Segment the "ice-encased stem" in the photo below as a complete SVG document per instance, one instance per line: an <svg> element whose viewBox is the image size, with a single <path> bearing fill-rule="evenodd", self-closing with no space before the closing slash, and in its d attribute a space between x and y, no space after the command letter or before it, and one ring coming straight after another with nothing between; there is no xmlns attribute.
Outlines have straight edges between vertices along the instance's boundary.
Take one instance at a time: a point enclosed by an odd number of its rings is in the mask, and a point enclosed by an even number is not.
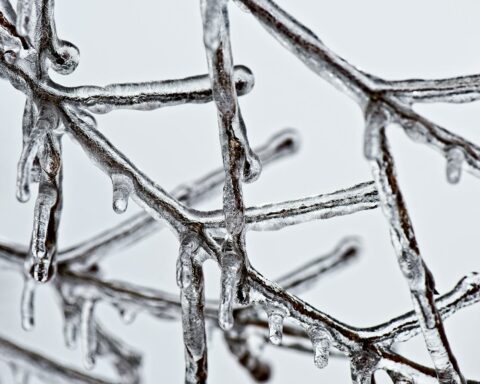
<svg viewBox="0 0 480 384"><path fill-rule="evenodd" d="M389 119L373 105L367 113L366 124L365 153L370 163L380 198L381 205L389 225L392 243L396 253L400 267L409 286L415 310L419 320L427 347L437 372L439 382L446 384L461 383L465 382L457 363L448 343L441 318L435 304L434 295L435 288L433 277L422 259L405 203L397 181L395 168L385 131Z"/></svg>
<svg viewBox="0 0 480 384"><path fill-rule="evenodd" d="M245 124L241 113L233 80L233 61L230 42L228 12L228 0L201 0L200 4L203 24L203 36L214 101L216 106L219 128L219 133L225 176L223 196L223 211L227 236L224 242L220 260L221 276L221 295L219 313L219 324L224 329L230 329L233 325L233 305L239 301L246 301L246 270L248 263L245 247L245 211L242 193L242 178L249 183L259 177L261 166L259 159L250 147L247 136Z"/></svg>
<svg viewBox="0 0 480 384"><path fill-rule="evenodd" d="M67 264L72 268L80 268L84 269L97 262L104 256L144 238L157 229L163 228L164 224L159 222L146 212L141 212L108 230L83 242L59 252L57 262ZM224 181L224 171L221 167L193 181L180 185L171 192L172 196L189 206L202 201L217 189ZM293 154L298 150L299 140L297 132L291 129L285 129L272 136L265 144L256 149L263 166Z"/></svg>
<svg viewBox="0 0 480 384"><path fill-rule="evenodd" d="M46 135L42 145L39 149L39 161L41 169L39 184L39 190L35 205L34 220L30 250L30 255L26 260L26 266L32 277L39 282L46 282L53 276L55 265L55 259L57 251L57 244L58 230L62 206L62 178L60 148L60 139L50 133Z"/></svg>
<svg viewBox="0 0 480 384"><path fill-rule="evenodd" d="M17 197L19 201L24 202L28 200L30 196L30 192L31 174L35 159L40 146L42 145L46 135L58 126L58 117L52 109L48 106L42 106L39 111L38 119L32 128L28 128L32 123L32 118L35 114L33 102L27 101L24 114L24 140L22 152L18 163L17 180Z"/></svg>
<svg viewBox="0 0 480 384"><path fill-rule="evenodd" d="M181 289L181 298L183 335L185 350L185 384L195 384L206 383L207 375L207 352L204 309L205 304L204 287L204 280L202 266L195 257L198 245L193 237L187 237L181 241L179 256L179 261L177 265L177 281Z"/></svg>

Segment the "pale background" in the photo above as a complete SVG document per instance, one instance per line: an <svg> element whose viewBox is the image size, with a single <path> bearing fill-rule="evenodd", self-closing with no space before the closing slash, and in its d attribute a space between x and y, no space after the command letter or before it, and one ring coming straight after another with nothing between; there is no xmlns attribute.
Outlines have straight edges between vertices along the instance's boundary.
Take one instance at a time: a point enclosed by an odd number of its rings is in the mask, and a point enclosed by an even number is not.
<svg viewBox="0 0 480 384"><path fill-rule="evenodd" d="M248 65L257 76L254 91L240 100L252 145L258 145L283 126L299 128L303 141L301 153L266 170L258 182L244 187L247 205L284 200L331 191L371 179L368 166L362 155L362 115L354 103L304 67L296 58L286 51L250 16L231 5L232 42L236 63ZM279 0L280 4L313 30L337 53L369 72L388 78L455 76L480 72L480 2L472 0L440 1L339 0L326 2L307 0ZM56 8L59 36L75 43L81 50L81 63L73 75L54 78L64 85L97 84L177 78L206 72L198 1L58 0ZM278 232L248 234L248 254L254 266L271 279L316 255L330 251L343 236L355 234L364 238L365 251L359 262L325 280L302 298L344 322L359 326L373 325L411 309L408 291L391 248L386 224L379 210L288 228ZM458 186L450 186L445 179L445 160L432 150L410 141L400 130L392 129L390 133L401 183L425 260L433 271L440 291L450 290L465 273L480 269L478 257L478 230L480 181L467 174ZM172 107L151 112L118 111L98 117L99 127L111 141L153 179L168 190L221 164L214 105ZM72 244L122 220L111 210L111 183L68 137L64 142L65 194L60 241L62 246ZM0 236L27 245L30 236L34 198L25 205L15 200L15 171L21 148L21 119L24 97L5 82L0 83L0 173ZM145 383L183 383L183 349L180 323L159 322L141 314L133 325L125 326L112 308L101 305L96 312L105 324L130 344L145 352L144 373ZM38 290L36 329L28 334L21 330L19 312L21 277L9 272L0 272L0 334L79 367L80 352L65 349L61 334L61 315L52 291L47 287ZM174 281L177 241L166 231L108 259L104 264L109 276L176 292ZM274 367L273 383L349 383L348 362L332 359L327 369L320 371L314 367L312 357L267 347L266 355ZM445 323L450 341L464 373L471 378L480 377L478 358L480 307L466 309ZM419 105L418 110L455 132L480 144L480 111L478 103L467 105ZM209 383L248 383L250 379L227 351L218 333L209 344ZM431 364L418 337L400 350L417 361ZM207 294L216 298L219 274L215 265L207 263ZM110 375L109 368L100 363L94 373ZM8 370L0 362L0 378L8 379ZM138 210L132 203L126 216ZM207 207L220 207L218 199Z"/></svg>

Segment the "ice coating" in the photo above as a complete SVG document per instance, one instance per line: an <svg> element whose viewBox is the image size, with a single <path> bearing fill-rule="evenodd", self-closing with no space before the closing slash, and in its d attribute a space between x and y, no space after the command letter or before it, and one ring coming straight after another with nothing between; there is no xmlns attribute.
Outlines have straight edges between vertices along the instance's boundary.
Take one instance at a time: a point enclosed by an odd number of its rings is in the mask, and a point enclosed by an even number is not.
<svg viewBox="0 0 480 384"><path fill-rule="evenodd" d="M14 24L16 21L17 15L16 17L16 12L13 7L10 1L11 0L0 0L0 12L4 15L2 16L6 17L9 22L9 23Z"/></svg>
<svg viewBox="0 0 480 384"><path fill-rule="evenodd" d="M17 0L17 17L16 21L17 31L20 36L26 37L30 36L33 32L35 26L34 24L35 20L34 13L34 4L35 4L34 0Z"/></svg>
<svg viewBox="0 0 480 384"><path fill-rule="evenodd" d="M17 199L22 202L28 201L30 194L31 173L32 171L34 160L36 158L38 149L42 144L45 137L49 131L53 131L58 125L58 116L53 112L49 106L41 106L39 113L38 120L25 138L22 151L18 165L17 180ZM29 116L32 112L28 110L34 107L27 105L25 109L26 120L25 124L29 124Z"/></svg>
<svg viewBox="0 0 480 384"><path fill-rule="evenodd" d="M348 356L353 383L372 383L375 370L385 370L395 383L475 383L464 379L449 344L441 321L465 307L480 301L479 275L467 275L448 293L436 298L433 276L423 260L401 192L386 133L391 125L400 126L412 140L437 150L446 160L448 182L459 183L463 168L480 175L480 147L428 120L411 107L418 102L466 103L480 99L480 76L473 75L431 80L413 79L389 81L359 70L328 48L319 38L271 0L236 0L242 9L252 14L266 29L309 68L358 103L366 117L364 153L371 166L374 180L325 194L249 208L243 201L242 182L252 182L260 175L261 165L297 151L299 139L294 131L284 131L254 152L251 148L237 97L251 91L255 79L247 67L235 66L230 45L228 0L201 0L203 35L209 74L181 79L108 85L104 87L84 86L67 88L49 79L49 69L69 75L79 64L79 49L57 37L53 0L18 0L16 12L8 0L0 0L0 75L27 96L23 119L23 148L18 167L18 194L21 201L28 199L30 185L37 181L39 189L34 211L34 224L29 248L0 243L0 261L23 274L23 263L35 281L48 282L53 276L64 315L64 340L73 348L79 333L86 364L90 368L97 357L109 360L123 383L139 383L141 360L138 354L100 325L94 315L95 305L101 301L115 307L128 323L140 311L160 319L182 319L187 383L204 383L207 379L207 327L224 333L229 350L257 381L269 379L270 367L260 358L261 346L269 339L279 347L312 352L318 368L326 366L331 349ZM316 309L292 294L313 286L325 273L347 264L351 255L359 251L358 243L348 238L324 258L315 259L273 282L252 267L245 251L246 232L250 230L276 230L291 225L379 208L384 212L401 269L410 289L414 310L374 327L357 328ZM168 192L143 173L100 132L91 113L104 113L124 108L147 110L188 103L216 103L223 168ZM91 160L113 181L113 208L120 213L125 211L130 197L146 211L72 248L57 252L57 241L62 202L61 135L65 131L78 142ZM100 273L102 257L144 238L166 223L181 242L176 273L181 296L123 282L106 280ZM0 339L0 357L18 370L20 380L37 379L51 381L103 383L102 379L83 374ZM435 368L424 367L396 353L393 346L422 333ZM218 301L205 301L202 264L207 258L217 262L221 271L221 294ZM22 323L27 328L33 325L34 280L26 279L21 302ZM203 212L190 206L224 184L223 209ZM42 365L53 379L38 374ZM295 325L282 322L289 317Z"/></svg>
<svg viewBox="0 0 480 384"><path fill-rule="evenodd" d="M169 106L173 106L188 103L203 103L212 101L212 91L209 85L208 76L203 75L174 80L157 81L142 83L135 83L113 84L102 87L94 86L88 86L69 88L61 87L55 91L60 96L80 106L86 107L94 113L107 113L119 109L151 110ZM239 95L247 94L252 90L254 83L253 73L245 66L236 66L233 71L233 79L235 87Z"/></svg>
<svg viewBox="0 0 480 384"><path fill-rule="evenodd" d="M232 328L234 323L233 314L234 305L238 302L246 299L240 289L242 281L245 275L244 264L244 260L243 249L236 248L236 241L232 240L231 238L227 237L224 242L222 251L221 266L221 287L219 311L219 325L224 330L228 330Z"/></svg>
<svg viewBox="0 0 480 384"><path fill-rule="evenodd" d="M422 260L413 229L403 197L397 184L394 165L385 131L385 126L380 123L376 117L376 107L372 111L373 117L367 115L366 123L373 126L367 128L366 142L370 143L365 146L370 148L368 156L380 196L381 205L389 224L392 241L400 267L410 288L413 304L423 330L426 345L438 373L440 382L451 383L463 383L464 379L459 370L458 365L447 341L442 322L434 301L435 284L431 273Z"/></svg>

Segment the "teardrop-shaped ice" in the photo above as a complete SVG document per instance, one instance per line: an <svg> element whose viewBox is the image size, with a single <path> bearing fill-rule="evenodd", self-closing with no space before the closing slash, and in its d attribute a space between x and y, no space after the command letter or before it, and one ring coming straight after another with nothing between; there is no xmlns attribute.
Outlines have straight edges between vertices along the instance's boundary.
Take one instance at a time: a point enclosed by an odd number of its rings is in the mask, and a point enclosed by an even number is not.
<svg viewBox="0 0 480 384"><path fill-rule="evenodd" d="M118 306L118 310L121 317L124 322L124 323L128 325L133 323L135 320L138 313L137 311L133 309L120 306Z"/></svg>
<svg viewBox="0 0 480 384"><path fill-rule="evenodd" d="M120 174L112 174L111 178L113 186L113 208L115 212L119 214L125 212L128 206L128 200L133 188L131 181L128 177Z"/></svg>
<svg viewBox="0 0 480 384"><path fill-rule="evenodd" d="M282 341L283 333L283 323L285 315L286 314L282 311L275 308L273 309L267 309L268 316L269 332L269 339L272 344L276 345L280 345Z"/></svg>
<svg viewBox="0 0 480 384"><path fill-rule="evenodd" d="M446 174L448 182L452 184L456 184L460 181L462 172L462 166L465 159L465 155L462 149L457 147L454 147L447 151L447 159Z"/></svg>
<svg viewBox="0 0 480 384"><path fill-rule="evenodd" d="M308 333L311 340L314 353L314 362L317 368L321 369L326 367L328 364L330 348L331 348L331 336L329 332L325 328L313 326L309 329Z"/></svg>

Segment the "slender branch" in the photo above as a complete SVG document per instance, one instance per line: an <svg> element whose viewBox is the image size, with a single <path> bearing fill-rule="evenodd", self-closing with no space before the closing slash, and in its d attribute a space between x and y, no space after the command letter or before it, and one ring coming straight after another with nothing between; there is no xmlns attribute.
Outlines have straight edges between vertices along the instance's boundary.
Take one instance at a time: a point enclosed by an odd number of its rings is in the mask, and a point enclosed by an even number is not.
<svg viewBox="0 0 480 384"><path fill-rule="evenodd" d="M2 337L0 339L0 359L38 378L46 383L65 384L108 384L114 382L98 377L87 375L67 366L63 365L30 350L19 346Z"/></svg>
<svg viewBox="0 0 480 384"><path fill-rule="evenodd" d="M163 223L157 221L145 211L135 215L112 228L69 248L59 252L58 257L59 264L68 264L69 268L79 268L84 269L98 262L102 257L143 239L152 233L164 227ZM177 187L171 193L175 198L189 206L196 204L212 194L224 182L224 173L223 168L211 172L201 178ZM265 166L294 153L298 150L299 142L298 134L294 130L286 129L273 136L263 145L256 150L263 166Z"/></svg>
<svg viewBox="0 0 480 384"><path fill-rule="evenodd" d="M389 224L392 241L400 267L409 286L415 310L420 322L426 345L437 371L439 383L463 383L464 381L455 358L449 346L440 315L436 307L434 298L435 284L431 273L426 266L421 256L410 219L401 192L397 183L394 164L385 133L385 128L388 122L383 111L379 110L373 105L367 116L367 122L365 148L365 153L370 162L379 193L383 210Z"/></svg>

